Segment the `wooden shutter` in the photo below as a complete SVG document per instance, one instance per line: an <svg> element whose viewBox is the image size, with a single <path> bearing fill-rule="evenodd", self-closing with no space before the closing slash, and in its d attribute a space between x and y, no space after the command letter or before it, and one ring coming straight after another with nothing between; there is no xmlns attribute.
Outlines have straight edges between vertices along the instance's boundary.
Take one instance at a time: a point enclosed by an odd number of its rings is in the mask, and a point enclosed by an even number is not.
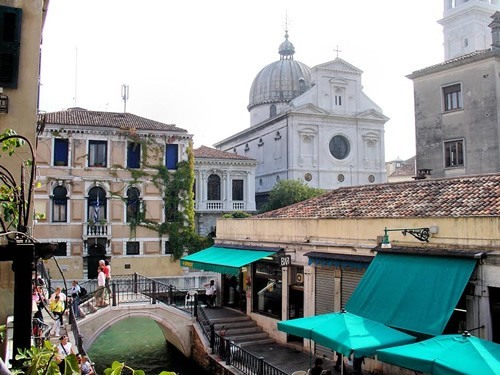
<svg viewBox="0 0 500 375"><path fill-rule="evenodd" d="M22 9L4 6L0 6L0 87L7 88L17 88L19 65L20 48L21 32L21 23Z"/></svg>

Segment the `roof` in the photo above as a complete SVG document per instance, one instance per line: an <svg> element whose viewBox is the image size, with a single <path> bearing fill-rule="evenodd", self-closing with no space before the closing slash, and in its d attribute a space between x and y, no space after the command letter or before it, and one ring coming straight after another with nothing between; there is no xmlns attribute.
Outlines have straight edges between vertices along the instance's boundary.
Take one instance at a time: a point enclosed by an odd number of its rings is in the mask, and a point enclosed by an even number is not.
<svg viewBox="0 0 500 375"><path fill-rule="evenodd" d="M412 217L469 217L500 216L500 173L483 175L436 179L428 179L342 188L331 191L323 195L272 211L257 215L253 218L280 218L284 219L305 218L325 219L330 218L389 218Z"/></svg>
<svg viewBox="0 0 500 375"><path fill-rule="evenodd" d="M416 156L414 156L404 161L399 161L401 165L399 168L397 166L394 172L390 174L390 177L403 176L415 176L415 168Z"/></svg>
<svg viewBox="0 0 500 375"><path fill-rule="evenodd" d="M51 112L38 115L42 118L45 117L45 124L52 125L77 126L80 127L99 127L125 129L145 130L166 131L187 133L187 131L170 124L166 124L138 116L128 113L105 112L97 111L91 111L81 108L72 108L67 110L55 112Z"/></svg>
<svg viewBox="0 0 500 375"><path fill-rule="evenodd" d="M206 146L202 146L193 150L195 159L221 159L242 160L256 160L244 156L233 153L223 151L212 148Z"/></svg>
<svg viewBox="0 0 500 375"><path fill-rule="evenodd" d="M465 55L459 56L455 58L447 60L441 63L430 66L416 71L406 76L408 78L412 79L416 78L444 70L454 67L459 66L473 62L486 59L491 57L499 55L499 51L494 50L490 49L484 50L478 50Z"/></svg>

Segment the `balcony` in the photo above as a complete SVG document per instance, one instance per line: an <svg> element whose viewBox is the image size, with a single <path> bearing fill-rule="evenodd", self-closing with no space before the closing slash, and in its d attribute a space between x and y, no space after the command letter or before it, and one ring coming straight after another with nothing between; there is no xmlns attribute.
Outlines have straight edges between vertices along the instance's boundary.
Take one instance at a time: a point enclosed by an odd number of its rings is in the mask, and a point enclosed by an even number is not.
<svg viewBox="0 0 500 375"><path fill-rule="evenodd" d="M111 238L111 224L109 223L84 223L83 226L83 239L86 239L96 237L102 237Z"/></svg>
<svg viewBox="0 0 500 375"><path fill-rule="evenodd" d="M199 212L206 212L208 211L213 212L218 211L225 212L238 211L242 211L246 209L246 203L243 201L205 201L199 202L195 202L195 210Z"/></svg>

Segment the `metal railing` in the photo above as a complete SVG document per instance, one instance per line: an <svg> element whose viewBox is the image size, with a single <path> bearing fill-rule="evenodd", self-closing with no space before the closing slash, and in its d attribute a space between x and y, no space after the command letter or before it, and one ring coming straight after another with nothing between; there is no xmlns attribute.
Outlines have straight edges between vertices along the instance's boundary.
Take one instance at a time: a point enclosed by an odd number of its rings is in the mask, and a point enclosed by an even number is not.
<svg viewBox="0 0 500 375"><path fill-rule="evenodd" d="M113 277L110 286L110 305L115 306L120 304L144 302L153 304L162 303L178 308L195 317L204 335L209 342L212 354L218 355L226 364L232 366L247 375L287 375L287 373L265 361L263 357L258 357L242 348L224 336L224 332L216 333L214 326L210 321L204 309L199 303L199 295L204 294L204 290L196 289L180 289L171 284L166 283L137 274ZM82 300L87 301L91 300L98 290L97 284L93 279L80 284L86 288L88 293ZM79 333L77 320L72 317L71 322L77 348L83 351L83 339ZM71 307L70 316L74 317Z"/></svg>

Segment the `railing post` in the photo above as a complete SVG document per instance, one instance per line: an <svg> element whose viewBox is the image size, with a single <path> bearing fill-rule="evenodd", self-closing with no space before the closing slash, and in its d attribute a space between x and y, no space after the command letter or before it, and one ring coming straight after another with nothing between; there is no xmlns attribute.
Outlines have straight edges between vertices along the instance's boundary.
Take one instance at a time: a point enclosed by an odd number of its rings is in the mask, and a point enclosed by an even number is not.
<svg viewBox="0 0 500 375"><path fill-rule="evenodd" d="M153 280L152 283L152 295L153 301L152 299L152 304L156 304L156 292L157 288L156 281Z"/></svg>
<svg viewBox="0 0 500 375"><path fill-rule="evenodd" d="M226 365L231 365L231 343L229 339L224 338L225 344L225 353Z"/></svg>
<svg viewBox="0 0 500 375"><path fill-rule="evenodd" d="M133 291L136 295L137 291L137 281L138 277L137 273L134 273L133 276Z"/></svg>
<svg viewBox="0 0 500 375"><path fill-rule="evenodd" d="M213 354L214 354L215 340L215 330L214 325L212 322L210 325L210 346L212 353Z"/></svg>
<svg viewBox="0 0 500 375"><path fill-rule="evenodd" d="M194 294L194 298L193 315L194 317L198 318L198 295L196 294Z"/></svg>
<svg viewBox="0 0 500 375"><path fill-rule="evenodd" d="M264 361L264 357L258 357L258 362L257 375L263 375L263 369Z"/></svg>
<svg viewBox="0 0 500 375"><path fill-rule="evenodd" d="M111 295L112 301L112 306L117 306L116 291L116 285L113 281L111 285L112 293L112 297Z"/></svg>
<svg viewBox="0 0 500 375"><path fill-rule="evenodd" d="M173 302L173 286L170 284L169 283L168 290L168 303L170 306Z"/></svg>

